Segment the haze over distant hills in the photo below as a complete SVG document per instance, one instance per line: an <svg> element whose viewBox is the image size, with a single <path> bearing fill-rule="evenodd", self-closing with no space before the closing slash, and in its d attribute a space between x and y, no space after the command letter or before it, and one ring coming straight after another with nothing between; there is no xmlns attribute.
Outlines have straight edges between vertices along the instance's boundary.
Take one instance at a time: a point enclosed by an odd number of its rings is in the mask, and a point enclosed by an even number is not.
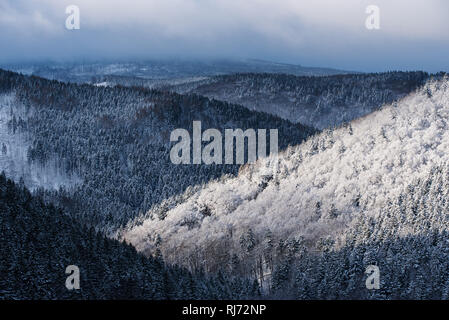
<svg viewBox="0 0 449 320"><path fill-rule="evenodd" d="M17 64L0 66L5 69L29 75L34 75L55 80L77 82L94 82L108 76L115 77L120 77L129 81L147 80L145 86L149 86L152 82L148 80L166 80L185 79L199 77L208 77L212 76L236 73L257 73L261 72L270 73L280 73L298 75L318 76L338 74L346 74L350 72L335 69L314 67L306 67L299 65L272 62L268 61L252 59L242 60L226 60L155 60L136 62L94 62L58 63L50 62Z"/></svg>

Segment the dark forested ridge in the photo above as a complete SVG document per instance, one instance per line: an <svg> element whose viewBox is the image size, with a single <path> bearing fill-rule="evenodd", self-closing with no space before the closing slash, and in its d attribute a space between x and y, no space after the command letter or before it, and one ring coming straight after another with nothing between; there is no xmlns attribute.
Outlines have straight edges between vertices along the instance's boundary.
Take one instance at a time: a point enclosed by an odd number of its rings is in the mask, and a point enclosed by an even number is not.
<svg viewBox="0 0 449 320"><path fill-rule="evenodd" d="M189 83L165 87L169 90L173 90L182 93L191 92L220 100L243 105L252 110L262 111L277 115L290 121L297 122L321 129L339 125L365 115L415 90L424 84L430 75L424 72L389 72L385 73L332 75L320 77L287 75L288 74L255 74L257 73L225 75Z"/></svg>
<svg viewBox="0 0 449 320"><path fill-rule="evenodd" d="M197 273L193 274L181 268L166 266L160 259L151 257L147 258L137 253L132 246L105 237L65 214L52 205L45 205L42 199L34 196L22 185L18 185L0 174L0 299L243 299L257 296L259 287L252 282ZM80 289L70 291L64 286L68 275L64 272L68 265L77 265L80 270Z"/></svg>
<svg viewBox="0 0 449 320"><path fill-rule="evenodd" d="M279 130L279 148L298 144L317 130L298 124L294 124L271 115L252 111L240 106L209 99L196 95L183 95L140 88L114 87L97 87L89 85L68 84L36 77L23 76L12 72L0 71L0 90L4 93L14 93L18 107L25 109L22 116L15 115L16 108L11 108L12 117L9 124L13 131L26 133L31 144L28 153L29 161L45 162L53 158L64 171L78 174L83 183L77 185L70 196L63 190L51 196L71 213L99 229L110 231L148 209L153 205L183 192L190 186L198 185L226 174L237 174L239 165L196 165L194 169L189 165L173 165L170 160L170 132L176 128L186 128L191 132L192 120L202 120L202 130L209 128L223 129L228 128L262 128Z"/></svg>

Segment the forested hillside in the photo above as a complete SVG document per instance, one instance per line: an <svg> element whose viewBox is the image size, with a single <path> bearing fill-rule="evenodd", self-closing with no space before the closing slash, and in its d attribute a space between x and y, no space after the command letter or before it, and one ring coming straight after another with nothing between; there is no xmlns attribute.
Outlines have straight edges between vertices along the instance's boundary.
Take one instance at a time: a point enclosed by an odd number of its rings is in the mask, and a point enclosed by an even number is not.
<svg viewBox="0 0 449 320"><path fill-rule="evenodd" d="M425 83L430 76L423 72L387 72L389 73L335 75L319 77L286 75L287 74L241 74L227 75L171 86L166 86L166 90L172 90L182 93L195 93L220 100L243 105L250 109L270 113L292 121L308 125L319 129L323 129L342 124L365 115L410 93Z"/></svg>
<svg viewBox="0 0 449 320"><path fill-rule="evenodd" d="M192 91L207 94L211 88L245 103L244 96L252 99L292 97L289 111L320 127L344 124L318 132L310 127L284 120L276 116L194 94L170 93L181 86L162 91L139 87L81 85L64 83L0 70L0 166L17 180L25 174L18 188L2 175L0 182L2 253L0 288L3 297L68 298L252 298L260 290L264 297L314 299L334 298L381 299L387 298L438 299L449 297L448 266L449 126L449 78L443 74L430 76L424 73L393 73L312 78L271 75L240 74L215 78L212 82L203 82ZM202 128L279 129L280 156L264 158L251 165L173 165L170 160L170 131L182 127L191 132L193 120L202 121ZM64 286L64 267L70 264L79 265L86 283L81 292L68 292ZM365 290L366 265L379 265L381 274L381 289L374 291ZM125 241L133 246L105 238L105 234ZM33 197L24 187L24 183L33 187Z"/></svg>
<svg viewBox="0 0 449 320"><path fill-rule="evenodd" d="M176 128L185 128L192 132L192 121L201 120L203 130L214 128L221 130L225 128L262 128L279 130L279 148L299 144L316 131L311 128L289 122L268 114L250 111L243 107L205 98L197 95L183 95L140 88L110 87L98 87L87 85L68 84L35 77L22 76L12 72L0 71L0 91L12 99L7 106L0 105L10 117L8 124L11 132L20 133L29 142L28 161L32 163L55 163L59 170L73 176L80 182L68 190L63 187L57 192L45 191L47 198L57 202L73 215L103 231L111 232L137 215L168 198L182 193L187 189L228 174L236 175L239 165L173 165L170 160L170 132Z"/></svg>
<svg viewBox="0 0 449 320"><path fill-rule="evenodd" d="M144 257L131 246L105 237L65 214L52 205L45 205L42 199L34 196L22 185L16 185L2 174L0 174L0 300L5 299L243 299L258 296L258 286L254 282L197 273L193 274L182 268L166 266L160 258ZM65 286L67 275L65 271L68 265L77 265L80 270L80 289L69 291Z"/></svg>
<svg viewBox="0 0 449 320"><path fill-rule="evenodd" d="M334 130L327 130L298 146L289 148L280 155L279 166L274 166L275 158L261 159L253 166L248 166L236 177L210 183L201 189L186 196L183 202L172 201L171 207L156 207L130 225L122 234L125 239L147 254L159 249L167 261L185 265L194 271L199 263L212 271L225 264L233 273L257 275L261 283L273 293L306 298L336 297L341 298L398 298L447 297L447 250L442 248L448 243L448 213L449 177L448 173L449 125L449 79L443 75L433 79L422 88L406 97L371 114ZM378 264L384 277L384 290L368 294L364 288L364 268L370 264ZM430 271L432 279L423 280Z"/></svg>
<svg viewBox="0 0 449 320"><path fill-rule="evenodd" d="M433 167L427 176L410 185L397 197L388 202L385 206L376 210L374 216L358 215L335 245L331 241L323 241L321 251L317 254L309 251L300 245L296 256L287 256L274 271L272 295L279 297L290 297L296 299L438 299L449 299L449 182L449 165L446 161L440 166ZM365 283L366 276L365 271L368 265L379 265L381 284L379 290L366 290Z"/></svg>

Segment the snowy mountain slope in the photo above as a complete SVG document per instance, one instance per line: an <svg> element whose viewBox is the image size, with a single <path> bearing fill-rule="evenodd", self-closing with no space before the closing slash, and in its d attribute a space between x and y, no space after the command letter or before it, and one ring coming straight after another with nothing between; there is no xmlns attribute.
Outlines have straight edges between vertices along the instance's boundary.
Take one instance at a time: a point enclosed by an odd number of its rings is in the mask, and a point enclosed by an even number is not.
<svg viewBox="0 0 449 320"><path fill-rule="evenodd" d="M181 194L189 187L202 184L226 174L236 175L240 165L197 165L193 168L189 165L175 165L170 160L170 147L176 143L170 143L170 132L177 128L184 128L191 133L193 121L202 121L202 129L214 128L224 131L224 128L277 128L279 132L279 149L298 144L317 131L313 129L286 121L268 114L251 111L241 106L211 100L195 95L184 95L140 88L116 87L103 87L63 83L0 70L0 92L15 92L17 102L34 112L17 123L16 133L24 132L31 148L24 147L20 154L35 163L45 167L65 168L61 171L81 177L81 182L71 189L70 196L63 190L49 194L49 199L65 208L67 212L106 233L114 232L121 225L169 197ZM58 176L48 182L58 182Z"/></svg>
<svg viewBox="0 0 449 320"><path fill-rule="evenodd" d="M245 74L225 75L171 86L167 85L165 89L183 93L194 93L220 100L240 104L252 110L256 110L274 114L288 120L305 124L320 129L336 126L365 115L412 92L425 83L428 75L422 72L390 72L375 74L353 74L316 77L298 76L282 74Z"/></svg>
<svg viewBox="0 0 449 320"><path fill-rule="evenodd" d="M358 214L347 230L340 235L338 245L333 245L329 242L322 247L320 254L308 253L301 244L297 247L296 256L282 260L272 274L272 295L302 299L449 299L449 234L448 230L449 220L449 163L446 162L432 168L427 176L407 186L406 190L373 215ZM366 290L365 282L366 278L365 269L370 265L375 265L379 268L381 281L377 290Z"/></svg>
<svg viewBox="0 0 449 320"><path fill-rule="evenodd" d="M22 132L18 128L18 122L26 121L32 114L32 110L26 110L15 98L15 94L0 94L0 172L4 171L6 175L18 181L22 178L25 184L32 190L41 187L48 189L58 189L62 186L69 188L80 182L80 178L75 174L67 174L64 168L61 167L55 159L50 159L44 164L33 162L28 160L28 150L31 145L29 137L26 133Z"/></svg>
<svg viewBox="0 0 449 320"><path fill-rule="evenodd" d="M169 267L159 260L153 259L146 259L130 246L107 238L52 205L45 205L43 199L33 195L23 186L15 184L0 173L0 300L15 299L39 300L72 299L78 300L129 299L240 299L257 297L257 287L250 281L236 278L232 280L222 277L188 273L185 269ZM81 290L68 290L65 286L66 276L64 272L66 267L75 263L80 268Z"/></svg>
<svg viewBox="0 0 449 320"><path fill-rule="evenodd" d="M229 264L234 255L242 257L242 250L249 242L252 252L262 252L271 241L295 241L300 238L312 250L319 250L324 240L333 242L351 226L353 219L361 213L367 216L378 217L387 204L406 191L409 185L427 177L432 167L449 161L449 78L431 81L425 87L395 103L333 131L326 131L310 139L301 145L287 150L281 154L279 169L275 172L273 168L273 159L263 159L253 166L246 166L236 178L224 179L210 183L198 191L185 196L186 201L155 208L120 234L138 249L150 254L158 247L167 261L186 265L192 268L203 266L210 270L214 270L225 264ZM405 236L408 230L402 230Z"/></svg>

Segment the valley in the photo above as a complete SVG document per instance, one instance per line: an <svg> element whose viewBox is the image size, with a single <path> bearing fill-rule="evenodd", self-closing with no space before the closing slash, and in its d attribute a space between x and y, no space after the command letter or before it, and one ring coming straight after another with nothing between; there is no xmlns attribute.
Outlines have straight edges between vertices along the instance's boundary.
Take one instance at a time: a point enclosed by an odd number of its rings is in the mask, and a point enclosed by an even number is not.
<svg viewBox="0 0 449 320"><path fill-rule="evenodd" d="M366 299L440 297L449 292L449 284L443 281L446 264L441 264L431 280L422 284L417 277L446 259L447 251L438 250L447 240L447 193L449 189L448 161L449 82L446 74L402 73L333 76L313 78L278 75L239 74L206 79L152 89L143 86L97 85L59 82L0 70L0 136L2 140L1 169L7 177L28 188L44 202L62 209L69 218L123 244L136 249L140 257L162 259L168 266L183 268L192 274L199 272L212 276L225 274L247 288L244 294L249 296L261 293L264 297L279 298L321 299L325 297ZM178 164L170 160L170 151L177 141L170 138L172 131L194 132L197 121L201 121L200 133L209 129L221 131L241 129L242 133L261 128L278 130L279 154L260 158L254 163L223 164L216 163ZM389 270L389 282L396 285L377 292L360 291L353 281L362 279L364 264L377 263ZM422 248L414 257L421 271L406 269L407 282L395 276L414 247ZM276 97L295 97L289 106L266 97L271 89ZM246 108L251 102L267 100L266 107ZM225 282L228 297L235 297ZM306 105L294 99L315 101ZM205 147L208 139L195 142ZM424 244L434 238L432 246Z"/></svg>

